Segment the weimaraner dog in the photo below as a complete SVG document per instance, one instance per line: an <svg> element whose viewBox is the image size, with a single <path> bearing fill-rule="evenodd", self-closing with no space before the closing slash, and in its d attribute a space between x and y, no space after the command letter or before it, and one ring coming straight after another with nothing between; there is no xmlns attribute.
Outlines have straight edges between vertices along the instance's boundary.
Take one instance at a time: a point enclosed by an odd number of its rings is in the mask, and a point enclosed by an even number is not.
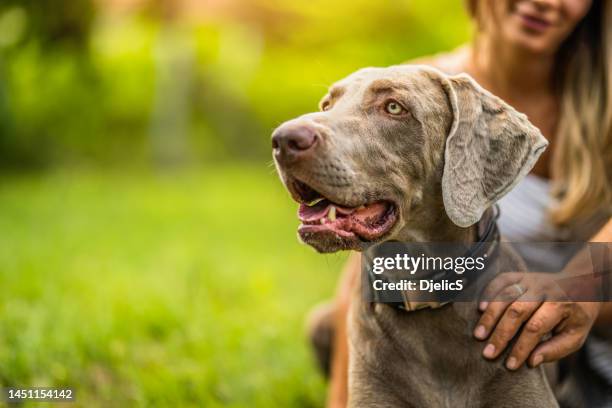
<svg viewBox="0 0 612 408"><path fill-rule="evenodd" d="M448 76L430 67L405 65L396 67L362 69L333 85L321 103L319 112L307 114L283 124L274 131L272 138L273 154L280 177L293 198L299 202L299 238L320 252L363 249L365 245L384 241L472 243L478 239L479 225L491 206L528 173L548 143L525 116L483 89L467 75ZM502 357L492 362L481 357L482 345L473 339L472 332L478 317L476 305L465 302L454 302L441 307L410 311L382 303L365 302L358 287L353 294L349 319L349 407L552 407L558 406L542 369L522 368L513 372L504 369Z"/></svg>

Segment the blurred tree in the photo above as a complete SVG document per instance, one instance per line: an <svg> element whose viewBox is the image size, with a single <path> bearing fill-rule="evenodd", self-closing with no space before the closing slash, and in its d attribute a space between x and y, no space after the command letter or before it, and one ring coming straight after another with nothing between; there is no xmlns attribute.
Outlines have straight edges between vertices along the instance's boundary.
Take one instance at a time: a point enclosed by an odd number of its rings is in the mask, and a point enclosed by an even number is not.
<svg viewBox="0 0 612 408"><path fill-rule="evenodd" d="M3 0L0 4L0 13L13 8L20 8L25 12L27 23L24 34L19 45L34 40L40 43L42 49L51 51L62 47L69 46L82 50L86 48L92 24L95 14L95 9L91 0L73 0L67 1L45 0Z"/></svg>
<svg viewBox="0 0 612 408"><path fill-rule="evenodd" d="M17 126L19 113L14 103L21 97L14 94L14 67L8 66L22 54L25 49L36 49L37 62L42 64L42 59L54 58L61 53L63 59L70 59L79 66L74 71L94 85L93 72L88 62L87 53L87 46L94 15L94 8L91 0L60 1L46 0L4 0L0 5L0 117L2 121L0 128L0 167L39 166L50 160L51 151L46 150L45 142L52 142L49 135L45 136L47 128L46 123L39 123L40 127L31 134L23 134L29 126Z"/></svg>
<svg viewBox="0 0 612 408"><path fill-rule="evenodd" d="M149 132L154 163L158 166L175 166L185 163L191 150L188 138L193 91L194 75L196 71L195 49L193 37L190 31L180 24L179 3L170 1L161 1L154 3L157 7L150 10L159 16L160 27L156 34L154 49L155 79L155 93L150 128Z"/></svg>

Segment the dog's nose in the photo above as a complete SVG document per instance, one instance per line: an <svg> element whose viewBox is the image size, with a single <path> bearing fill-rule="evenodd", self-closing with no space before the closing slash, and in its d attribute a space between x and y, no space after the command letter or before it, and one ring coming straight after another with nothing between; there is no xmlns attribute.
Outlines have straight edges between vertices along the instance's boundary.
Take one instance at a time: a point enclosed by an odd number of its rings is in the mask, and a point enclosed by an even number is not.
<svg viewBox="0 0 612 408"><path fill-rule="evenodd" d="M272 140L272 147L275 155L280 158L297 158L311 151L316 144L318 139L317 131L311 126L302 124L298 125L288 125L282 126L273 133Z"/></svg>

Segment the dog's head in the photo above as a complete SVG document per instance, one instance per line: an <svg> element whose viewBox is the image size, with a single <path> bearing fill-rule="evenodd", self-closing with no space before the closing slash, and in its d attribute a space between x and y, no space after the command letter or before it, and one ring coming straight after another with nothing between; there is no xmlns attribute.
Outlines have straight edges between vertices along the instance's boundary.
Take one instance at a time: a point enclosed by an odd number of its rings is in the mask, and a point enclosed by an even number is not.
<svg viewBox="0 0 612 408"><path fill-rule="evenodd" d="M449 76L426 66L397 66L388 68L371 68L363 69L334 84L321 102L319 112L307 114L284 123L275 130L272 137L273 155L280 177L294 199L300 203L299 216L302 223L298 231L302 240L322 253L345 249L361 249L364 243L401 238L404 231L427 216L446 217L459 227L468 227L479 221L484 211L507 192L528 173L548 142L525 116L480 87L467 75Z"/></svg>

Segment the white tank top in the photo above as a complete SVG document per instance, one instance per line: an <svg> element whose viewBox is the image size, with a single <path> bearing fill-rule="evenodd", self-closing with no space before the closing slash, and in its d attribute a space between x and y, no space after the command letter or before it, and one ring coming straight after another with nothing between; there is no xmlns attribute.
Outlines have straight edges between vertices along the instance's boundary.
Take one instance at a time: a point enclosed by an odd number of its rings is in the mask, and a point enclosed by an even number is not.
<svg viewBox="0 0 612 408"><path fill-rule="evenodd" d="M500 209L499 228L504 241L520 243L533 242L544 242L549 244L531 247L523 244L517 249L528 264L530 270L549 271L559 271L573 254L567 252L567 246L554 243L571 242L586 242L602 227L606 220L605 214L599 213L587 220L582 220L563 227L556 226L549 219L548 212L553 202L550 193L551 186L549 181L536 175L529 174L506 195L498 203Z"/></svg>
<svg viewBox="0 0 612 408"><path fill-rule="evenodd" d="M498 203L501 211L499 222L499 228L506 241L517 242L549 242L572 241L581 242L588 241L605 223L608 217L602 212L598 213L587 220L582 220L565 227L557 227L548 219L548 211L554 202L550 194L551 185L548 180L535 175L529 174L506 195Z"/></svg>
<svg viewBox="0 0 612 408"><path fill-rule="evenodd" d="M547 216L547 212L551 205L550 186L548 180L532 175L528 175L499 201L500 215L498 224L503 240L516 243L535 242L546 242L551 244L536 246L520 245L515 248L521 255L527 263L528 269L534 271L545 271L560 270L566 260L566 255L561 246L553 243L568 240L568 232L558 228L550 222Z"/></svg>
<svg viewBox="0 0 612 408"><path fill-rule="evenodd" d="M506 195L498 203L501 211L499 222L499 228L505 239L512 242L533 242L566 240L568 233L555 227L547 218L547 212L551 205L550 184L548 180L529 174Z"/></svg>

